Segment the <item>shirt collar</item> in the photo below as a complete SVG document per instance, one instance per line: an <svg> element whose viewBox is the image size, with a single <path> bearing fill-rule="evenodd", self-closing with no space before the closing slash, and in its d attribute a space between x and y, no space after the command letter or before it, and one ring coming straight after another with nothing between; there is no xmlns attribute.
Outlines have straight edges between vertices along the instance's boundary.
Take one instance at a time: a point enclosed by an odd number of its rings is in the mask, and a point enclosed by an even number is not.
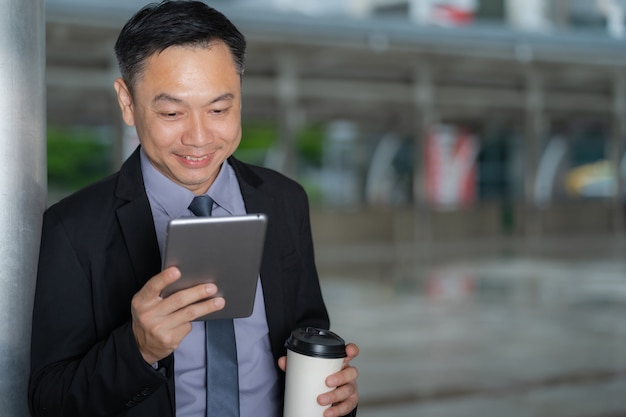
<svg viewBox="0 0 626 417"><path fill-rule="evenodd" d="M214 201L217 204L225 210L232 216L236 212L235 203L236 199L234 193L239 191L239 187L237 183L237 179L232 168L226 160L222 165L222 166L215 180L209 189L207 193Z"/></svg>

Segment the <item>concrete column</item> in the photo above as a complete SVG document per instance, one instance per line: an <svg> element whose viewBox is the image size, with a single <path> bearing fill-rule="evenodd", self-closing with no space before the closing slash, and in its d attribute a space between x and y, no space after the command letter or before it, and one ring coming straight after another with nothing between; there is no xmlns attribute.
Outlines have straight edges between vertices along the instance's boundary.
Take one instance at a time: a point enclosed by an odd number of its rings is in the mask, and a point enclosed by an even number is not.
<svg viewBox="0 0 626 417"><path fill-rule="evenodd" d="M570 0L552 0L553 16L553 21L556 27L562 30L566 29L570 27L570 14L572 9Z"/></svg>
<svg viewBox="0 0 626 417"><path fill-rule="evenodd" d="M32 309L40 235L42 213L46 205L47 182L45 140L45 14L44 0L0 0L0 92L0 148L0 194L0 354L0 413L4 416L25 417L29 415L27 404L27 386L29 374L30 336Z"/></svg>
<svg viewBox="0 0 626 417"><path fill-rule="evenodd" d="M625 207L624 179L622 170L622 166L625 146L624 145L626 138L626 73L620 68L615 70L613 78L613 90L614 94L613 101L612 128L611 142L609 146L611 163L616 169L615 179L617 186L616 195L614 201L615 206L613 223L615 235L619 238L623 238L625 233Z"/></svg>
<svg viewBox="0 0 626 417"><path fill-rule="evenodd" d="M414 148L413 197L414 205L414 238L417 243L421 243L429 248L433 237L432 222L432 208L427 200L425 186L425 174L424 155L425 139L435 120L434 99L434 86L431 66L428 61L428 57L421 57L414 67L413 86L413 93L415 114Z"/></svg>
<svg viewBox="0 0 626 417"><path fill-rule="evenodd" d="M277 94L278 104L277 108L279 144L279 157L275 167L277 169L286 175L295 178L297 171L297 165L295 144L296 136L300 128L302 120L302 114L298 104L298 72L296 58L291 51L281 51L277 57Z"/></svg>
<svg viewBox="0 0 626 417"><path fill-rule="evenodd" d="M509 23L514 27L523 30L535 32L542 32L550 29L551 23L548 16L549 6L549 2L545 0L507 0L506 7Z"/></svg>
<svg viewBox="0 0 626 417"><path fill-rule="evenodd" d="M526 159L525 168L525 196L526 204L525 229L527 237L531 238L532 244L536 243L535 239L541 238L543 234L543 225L542 212L536 203L534 193L538 170L543 138L546 129L545 110L545 103L543 79L539 71L531 66L527 66L525 75L526 81L526 91L525 114L526 119L525 134Z"/></svg>

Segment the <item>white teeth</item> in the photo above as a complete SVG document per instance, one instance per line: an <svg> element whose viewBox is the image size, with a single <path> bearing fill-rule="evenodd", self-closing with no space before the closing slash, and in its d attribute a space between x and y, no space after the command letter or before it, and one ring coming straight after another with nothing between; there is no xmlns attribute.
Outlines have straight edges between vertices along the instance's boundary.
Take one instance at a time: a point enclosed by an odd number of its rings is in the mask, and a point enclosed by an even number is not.
<svg viewBox="0 0 626 417"><path fill-rule="evenodd" d="M207 157L202 157L198 158L189 156L184 156L185 159L191 161L200 161L206 158Z"/></svg>

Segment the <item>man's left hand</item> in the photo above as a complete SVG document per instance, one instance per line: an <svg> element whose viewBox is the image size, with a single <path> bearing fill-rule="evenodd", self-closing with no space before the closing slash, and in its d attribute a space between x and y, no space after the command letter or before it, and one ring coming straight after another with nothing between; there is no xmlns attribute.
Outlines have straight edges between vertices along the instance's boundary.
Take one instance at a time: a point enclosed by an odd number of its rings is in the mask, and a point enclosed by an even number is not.
<svg viewBox="0 0 626 417"><path fill-rule="evenodd" d="M333 405L324 412L324 417L336 417L345 416L355 409L358 403L358 390L357 383L358 371L355 367L350 365L350 361L356 357L359 353L359 349L355 344L351 343L346 345L346 352L347 356L344 360L343 367L341 371L327 377L326 384L329 388L334 388L332 391L322 394L318 397L318 403L323 406ZM279 366L284 372L286 368L286 357L279 358Z"/></svg>

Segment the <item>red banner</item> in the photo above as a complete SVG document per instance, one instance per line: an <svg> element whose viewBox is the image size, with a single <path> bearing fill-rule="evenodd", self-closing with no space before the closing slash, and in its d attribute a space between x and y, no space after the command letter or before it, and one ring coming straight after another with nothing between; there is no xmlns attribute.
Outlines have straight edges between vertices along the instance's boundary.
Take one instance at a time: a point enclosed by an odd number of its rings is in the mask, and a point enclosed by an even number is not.
<svg viewBox="0 0 626 417"><path fill-rule="evenodd" d="M474 137L462 129L454 126L439 125L432 128L426 138L425 157L425 167L426 193L428 201L436 207L450 210L469 205L475 201L477 190L476 184L477 179L476 156L478 152L478 144Z"/></svg>

